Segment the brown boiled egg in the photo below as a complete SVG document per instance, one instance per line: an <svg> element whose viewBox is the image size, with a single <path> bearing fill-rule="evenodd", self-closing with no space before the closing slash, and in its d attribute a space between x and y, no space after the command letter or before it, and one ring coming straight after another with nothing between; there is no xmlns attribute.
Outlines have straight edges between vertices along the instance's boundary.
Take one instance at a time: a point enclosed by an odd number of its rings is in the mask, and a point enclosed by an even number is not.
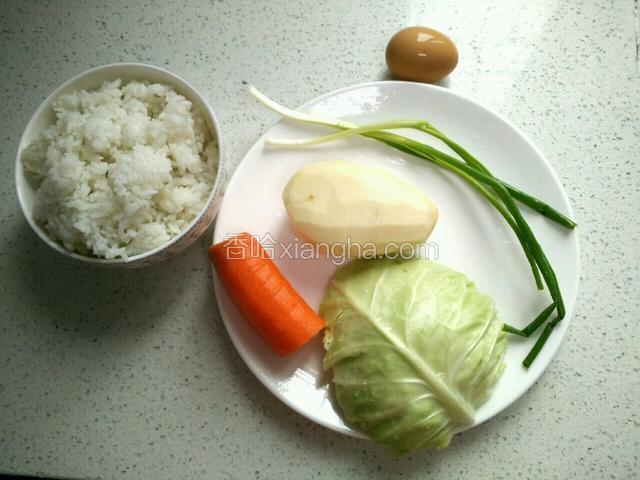
<svg viewBox="0 0 640 480"><path fill-rule="evenodd" d="M455 44L445 34L429 28L416 26L404 29L395 34L388 43L386 50L386 61L389 69L396 79L424 82L435 82L445 77L454 70L458 61L458 53Z"/></svg>

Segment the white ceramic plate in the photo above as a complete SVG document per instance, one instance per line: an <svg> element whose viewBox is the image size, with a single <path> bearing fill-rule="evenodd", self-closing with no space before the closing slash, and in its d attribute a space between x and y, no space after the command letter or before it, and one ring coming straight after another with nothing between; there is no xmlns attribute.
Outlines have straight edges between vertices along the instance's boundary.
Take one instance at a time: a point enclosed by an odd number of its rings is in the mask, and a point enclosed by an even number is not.
<svg viewBox="0 0 640 480"><path fill-rule="evenodd" d="M329 129L281 121L270 129L249 151L237 169L229 185L217 218L213 242L222 241L226 236L244 231L260 236L263 244L275 244L275 262L292 284L313 308L317 309L335 267L328 259L305 260L288 258L280 244L297 243L281 199L282 189L293 173L308 163L329 159L340 159L384 168L418 187L439 206L440 219L429 241L436 244L439 261L468 275L481 290L495 298L501 320L516 326L524 326L551 301L548 292L536 291L528 264L512 231L488 203L457 178L435 166L369 139L354 138L309 149L278 149L264 146L264 138L305 138L327 133ZM362 124L395 119L426 119L473 153L499 177L542 199L572 217L569 202L554 171L539 151L509 122L467 98L440 87L404 82L376 82L345 88L314 99L299 109L319 116L338 117ZM321 369L322 349L320 339L316 338L299 351L285 358L276 357L239 314L214 272L215 289L222 316L232 341L248 366L260 381L280 399L299 413L327 427L343 433L359 436L344 423L328 394L328 379ZM511 337L506 355L506 370L489 401L476 412L476 425L487 420L509 406L536 381L557 351L569 325L575 305L579 275L579 251L577 233L558 226L525 207L523 212L546 252L556 272L568 312L530 369L524 369L520 363L536 340ZM411 131L397 132L429 140ZM432 259L436 252L429 250Z"/></svg>

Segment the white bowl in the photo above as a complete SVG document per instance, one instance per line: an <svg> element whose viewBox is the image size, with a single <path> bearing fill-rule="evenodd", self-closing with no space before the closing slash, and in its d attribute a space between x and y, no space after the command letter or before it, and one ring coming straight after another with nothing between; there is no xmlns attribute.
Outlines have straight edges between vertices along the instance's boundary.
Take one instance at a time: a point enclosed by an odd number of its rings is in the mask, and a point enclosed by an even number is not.
<svg viewBox="0 0 640 480"><path fill-rule="evenodd" d="M68 257L95 264L131 267L137 267L159 262L181 251L197 239L209 226L217 213L227 183L228 175L222 152L222 145L219 127L214 113L202 96L182 78L166 70L149 65L133 63L118 63L93 68L73 77L59 87L45 99L32 116L22 136L17 150L16 163L16 184L19 202L26 220L39 237L49 246ZM204 207L186 229L166 243L154 249L128 258L107 259L88 256L69 251L65 247L51 239L43 229L35 223L32 213L35 196L35 190L24 174L21 158L24 149L47 127L55 122L55 116L51 103L60 95L83 89L87 90L99 88L105 80L114 80L118 78L126 81L135 80L153 82L169 85L192 102L203 114L208 127L217 140L218 146L218 171L210 194Z"/></svg>

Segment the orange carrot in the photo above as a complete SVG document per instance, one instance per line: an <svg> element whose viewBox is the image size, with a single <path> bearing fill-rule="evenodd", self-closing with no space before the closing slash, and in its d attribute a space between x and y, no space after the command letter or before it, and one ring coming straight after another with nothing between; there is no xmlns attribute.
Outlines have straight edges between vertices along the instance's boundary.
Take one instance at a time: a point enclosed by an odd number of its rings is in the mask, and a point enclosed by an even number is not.
<svg viewBox="0 0 640 480"><path fill-rule="evenodd" d="M219 276L227 291L245 318L257 331L277 354L283 356L299 349L324 327L323 321L307 304L280 272L256 238L245 232L209 247L209 254Z"/></svg>

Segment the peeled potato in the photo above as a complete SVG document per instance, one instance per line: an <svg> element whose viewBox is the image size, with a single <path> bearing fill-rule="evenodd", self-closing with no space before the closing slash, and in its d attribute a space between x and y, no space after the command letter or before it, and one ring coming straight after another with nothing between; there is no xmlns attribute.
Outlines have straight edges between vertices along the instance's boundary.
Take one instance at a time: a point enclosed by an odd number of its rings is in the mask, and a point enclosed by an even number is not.
<svg viewBox="0 0 640 480"><path fill-rule="evenodd" d="M298 171L288 182L283 192L284 204L297 232L307 240L320 245L325 251L334 255L343 255L346 251L350 257L358 257L388 254L425 241L431 233L438 219L438 209L426 196L413 186L386 171L345 161L324 161L311 164Z"/></svg>

